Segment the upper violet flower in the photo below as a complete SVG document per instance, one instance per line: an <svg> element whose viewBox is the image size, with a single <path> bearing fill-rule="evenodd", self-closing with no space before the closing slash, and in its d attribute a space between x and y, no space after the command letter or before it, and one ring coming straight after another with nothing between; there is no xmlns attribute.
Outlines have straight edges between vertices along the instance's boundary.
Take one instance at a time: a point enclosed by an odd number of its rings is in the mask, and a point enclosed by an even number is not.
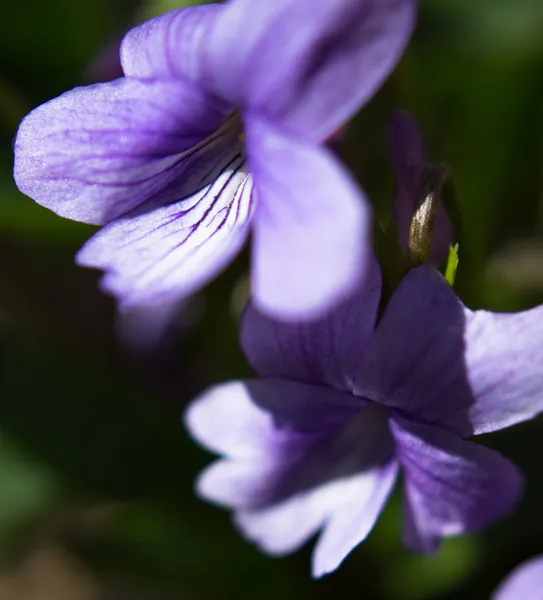
<svg viewBox="0 0 543 600"><path fill-rule="evenodd" d="M522 564L513 571L499 586L492 598L494 600L543 600L543 556L539 556Z"/></svg>
<svg viewBox="0 0 543 600"><path fill-rule="evenodd" d="M15 144L15 178L20 190L63 217L106 226L78 253L79 264L107 271L101 284L127 307L173 301L200 287L231 261L243 244L252 225L252 286L256 303L269 312L286 317L312 316L345 297L356 287L368 264L369 210L354 182L322 143L372 95L397 62L414 27L416 0L231 0L225 3L176 10L132 28L121 44L121 61L124 77L108 83L74 89L35 109L21 124Z"/></svg>
<svg viewBox="0 0 543 600"><path fill-rule="evenodd" d="M317 532L321 531L313 556L313 574L317 577L334 570L369 533L395 484L400 467L403 471L405 543L412 549L425 552L434 551L440 538L476 531L507 514L518 501L523 487L522 476L513 464L496 452L463 438L495 431L529 419L543 409L543 306L513 315L468 310L440 274L425 265L411 270L396 289L382 316L378 318L381 284L380 271L375 263L362 291L328 316L307 324L287 324L269 319L250 304L241 322L241 343L247 358L262 379L225 383L203 393L189 408L185 419L190 433L206 447L224 456L202 473L197 485L200 496L235 510L235 522L246 537L256 542L267 553L279 555L294 551Z"/></svg>

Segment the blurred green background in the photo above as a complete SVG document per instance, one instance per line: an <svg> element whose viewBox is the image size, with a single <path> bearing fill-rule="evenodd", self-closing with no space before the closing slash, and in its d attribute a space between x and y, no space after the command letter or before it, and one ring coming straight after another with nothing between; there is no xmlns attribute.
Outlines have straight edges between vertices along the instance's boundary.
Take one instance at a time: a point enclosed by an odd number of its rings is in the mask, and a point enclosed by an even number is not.
<svg viewBox="0 0 543 600"><path fill-rule="evenodd" d="M482 535L447 541L435 558L420 558L401 547L399 497L395 495L368 541L355 550L337 573L316 583L309 578L310 547L287 559L268 559L234 533L227 513L198 501L192 493L193 478L210 457L190 442L178 419L188 400L211 382L249 374L236 343L236 323L246 285L246 256L186 306L158 341L144 338L152 315L115 316L114 302L96 289L97 273L76 268L72 257L94 229L58 218L19 193L12 182L12 142L19 120L34 106L76 85L117 76L116 45L127 27L150 16L188 3L181 0L154 0L144 4L129 0L10 0L3 4L0 34L0 600L324 599L345 598L416 600L485 598L516 563L543 550L543 419L482 439L517 461L528 477L527 493L518 513ZM375 206L378 223L387 224L394 184L386 150L386 124L392 108L405 107L420 121L431 158L451 164L462 227L457 291L470 307L517 311L543 301L543 1L535 0L421 0L419 26L404 59L386 85L345 131L339 143L341 154L356 173Z"/></svg>

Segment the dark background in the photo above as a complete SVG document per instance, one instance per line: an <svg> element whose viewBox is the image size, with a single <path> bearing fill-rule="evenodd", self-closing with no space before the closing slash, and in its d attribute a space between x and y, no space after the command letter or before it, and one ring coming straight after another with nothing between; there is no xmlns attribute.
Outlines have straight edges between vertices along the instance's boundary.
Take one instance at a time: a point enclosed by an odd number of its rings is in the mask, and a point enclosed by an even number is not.
<svg viewBox="0 0 543 600"><path fill-rule="evenodd" d="M149 339L152 314L115 317L114 302L97 291L97 273L76 268L72 258L94 228L58 218L16 191L12 178L12 140L20 119L34 106L79 84L117 76L116 44L129 25L183 4L182 0L158 0L142 5L130 0L11 0L3 4L0 20L0 600L17 600L319 599L346 598L417 600L487 597L504 575L521 560L543 551L543 419L480 440L513 458L528 476L527 494L518 512L484 534L446 541L436 557L420 558L401 547L399 499L396 493L368 540L354 551L337 573L316 583L309 578L309 548L285 560L265 557L235 534L227 513L195 499L191 485L199 469L211 459L188 438L178 419L184 405L209 383L250 373L236 344L236 324L246 288L246 256L186 306L159 339ZM386 226L394 184L384 141L389 112L398 106L410 110L421 123L432 160L445 160L452 166L462 227L457 292L470 307L514 311L543 302L543 2L537 0L422 0L418 30L403 60L384 88L342 134L338 147L374 202L379 223Z"/></svg>

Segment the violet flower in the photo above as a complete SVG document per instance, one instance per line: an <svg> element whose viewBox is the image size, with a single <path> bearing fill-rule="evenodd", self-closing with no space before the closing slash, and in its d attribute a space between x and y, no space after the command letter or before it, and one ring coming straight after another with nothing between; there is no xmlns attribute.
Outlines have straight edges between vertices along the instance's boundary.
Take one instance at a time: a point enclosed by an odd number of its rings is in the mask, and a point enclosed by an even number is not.
<svg viewBox="0 0 543 600"><path fill-rule="evenodd" d="M362 291L326 318L310 323L286 324L271 320L249 304L241 322L241 343L247 358L262 379L230 382L210 388L192 403L185 417L188 430L203 446L223 456L200 475L196 489L203 498L233 510L235 522L243 534L270 555L284 555L297 549L320 530L313 556L313 575L317 577L335 570L342 561L369 534L396 481L400 468L403 472L404 540L409 548L426 553L435 550L440 538L478 531L509 513L520 498L524 478L511 462L494 451L463 438L495 431L532 418L543 409L543 306L513 315L468 310L440 274L426 266L411 270L396 289L382 316L378 318L381 284L380 269L375 265Z"/></svg>
<svg viewBox="0 0 543 600"><path fill-rule="evenodd" d="M283 317L311 316L347 296L357 285L369 262L369 207L349 175L323 145L323 141L368 100L396 64L414 27L416 0L231 0L223 4L197 6L173 11L131 29L121 44L121 63L125 76L113 82L74 89L35 109L21 124L15 144L15 180L22 191L61 216L106 226L86 244L76 259L80 265L104 269L103 288L120 299L120 308L175 301L202 286L226 266L241 249L252 226L252 285L256 304Z"/></svg>
<svg viewBox="0 0 543 600"><path fill-rule="evenodd" d="M493 600L543 600L543 556L538 556L522 564L514 570L508 576L500 585L493 596Z"/></svg>

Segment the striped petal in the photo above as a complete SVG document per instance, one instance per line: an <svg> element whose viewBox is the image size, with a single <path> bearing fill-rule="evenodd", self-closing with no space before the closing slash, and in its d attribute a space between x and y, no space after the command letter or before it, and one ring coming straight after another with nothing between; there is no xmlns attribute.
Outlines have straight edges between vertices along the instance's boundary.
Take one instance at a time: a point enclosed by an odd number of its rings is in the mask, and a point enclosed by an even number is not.
<svg viewBox="0 0 543 600"><path fill-rule="evenodd" d="M191 293L203 285L227 265L243 246L248 233L252 211L252 181L238 146L234 145L229 151L215 158L215 162L206 179L207 184L194 194L183 197L171 204L164 205L159 202L132 212L112 222L95 235L82 249L76 259L80 265L105 270L106 274L102 280L103 289L119 298L121 309L174 301Z"/></svg>

